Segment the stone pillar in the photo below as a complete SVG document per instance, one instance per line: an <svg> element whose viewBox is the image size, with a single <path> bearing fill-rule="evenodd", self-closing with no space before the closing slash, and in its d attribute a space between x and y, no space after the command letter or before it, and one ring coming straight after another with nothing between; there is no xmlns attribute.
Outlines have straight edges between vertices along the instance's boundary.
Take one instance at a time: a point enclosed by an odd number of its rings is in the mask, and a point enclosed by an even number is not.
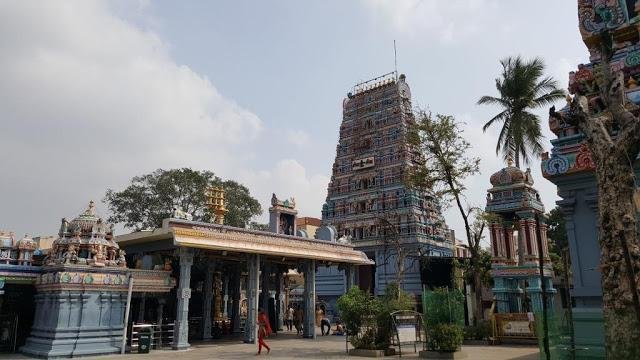
<svg viewBox="0 0 640 360"><path fill-rule="evenodd" d="M179 248L178 252L180 267L180 277L177 292L176 317L174 328L174 337L172 347L175 350L181 350L189 348L190 344L188 342L188 320L189 300L191 296L190 279L191 281L191 269L194 257L193 250L188 248Z"/></svg>
<svg viewBox="0 0 640 360"><path fill-rule="evenodd" d="M212 313L213 291L214 272L215 268L215 263L210 260L208 261L204 285L203 315L202 338L204 340L210 340L212 337Z"/></svg>
<svg viewBox="0 0 640 360"><path fill-rule="evenodd" d="M257 339L257 322L258 302L259 280L260 258L260 254L250 254L248 257L248 268L247 291L247 317L244 332L244 343L256 343Z"/></svg>
<svg viewBox="0 0 640 360"><path fill-rule="evenodd" d="M307 260L305 265L304 282L304 314L303 337L315 339L316 338L315 315L315 273L316 275L315 266L315 260Z"/></svg>
<svg viewBox="0 0 640 360"><path fill-rule="evenodd" d="M270 318L269 300L270 294L270 280L271 268L270 264L264 263L262 268L261 293L261 304L258 306L263 309L267 316L267 318Z"/></svg>
<svg viewBox="0 0 640 360"><path fill-rule="evenodd" d="M146 300L146 293L142 293L140 299L136 323L144 323L145 319L144 318L145 314Z"/></svg>
<svg viewBox="0 0 640 360"><path fill-rule="evenodd" d="M525 259L525 255L527 255L527 248L526 229L526 225L525 220L519 220L518 225L519 223L518 238L518 265L520 266L524 265Z"/></svg>
<svg viewBox="0 0 640 360"><path fill-rule="evenodd" d="M240 310L241 284L241 273L239 265L234 268L233 276L233 280L232 301L232 328L234 333L239 333L241 325Z"/></svg>
<svg viewBox="0 0 640 360"><path fill-rule="evenodd" d="M282 274L279 269L276 274L276 286L275 301L276 321L276 325L277 331L282 331L284 324L283 312L282 289Z"/></svg>
<svg viewBox="0 0 640 360"><path fill-rule="evenodd" d="M357 267L354 265L350 264L346 264L345 267L345 292L346 292L354 286L355 286L355 275L357 271Z"/></svg>
<svg viewBox="0 0 640 360"><path fill-rule="evenodd" d="M166 302L166 299L160 295L161 296L157 298L158 305L157 303L157 315L156 324L161 327L163 324L164 306Z"/></svg>
<svg viewBox="0 0 640 360"><path fill-rule="evenodd" d="M228 319L229 315L228 311L228 307L229 301L228 303L229 298L228 293L229 295L229 275L225 273L223 280L223 317L224 319Z"/></svg>
<svg viewBox="0 0 640 360"><path fill-rule="evenodd" d="M500 313L509 313L509 301L507 284L505 284L505 280L502 278L494 278L494 287L492 290L496 298L497 312Z"/></svg>

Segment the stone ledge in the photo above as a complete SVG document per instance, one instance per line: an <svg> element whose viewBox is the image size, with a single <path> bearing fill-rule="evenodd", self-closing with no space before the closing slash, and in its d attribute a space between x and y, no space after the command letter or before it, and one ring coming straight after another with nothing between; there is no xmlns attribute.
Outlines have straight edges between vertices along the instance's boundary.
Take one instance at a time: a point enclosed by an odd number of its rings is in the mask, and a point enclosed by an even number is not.
<svg viewBox="0 0 640 360"><path fill-rule="evenodd" d="M419 352L419 358L434 359L467 359L468 355L463 351L449 352L427 351L424 350Z"/></svg>
<svg viewBox="0 0 640 360"><path fill-rule="evenodd" d="M351 349L348 352L348 356L368 357L375 358L382 358L386 356L390 356L395 355L395 349L380 350L358 349Z"/></svg>

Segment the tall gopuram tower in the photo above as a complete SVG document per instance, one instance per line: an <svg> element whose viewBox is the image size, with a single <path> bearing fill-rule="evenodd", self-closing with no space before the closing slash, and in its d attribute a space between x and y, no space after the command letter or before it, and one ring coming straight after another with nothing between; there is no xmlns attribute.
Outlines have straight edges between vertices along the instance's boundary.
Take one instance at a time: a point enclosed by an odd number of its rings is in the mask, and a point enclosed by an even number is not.
<svg viewBox="0 0 640 360"><path fill-rule="evenodd" d="M492 276L494 280L493 291L496 297L498 313L541 312L543 307L542 296L542 285L539 273L538 223L544 264L544 282L548 296L548 310L553 310L553 295L556 291L552 284L553 272L551 262L549 258L547 240L547 227L544 221L544 208L538 192L533 186L533 179L529 169L525 172L513 166L510 160L508 166L493 174L490 179L493 188L488 190L486 212L496 215L496 220L489 224L492 259ZM538 214L539 221L535 221Z"/></svg>
<svg viewBox="0 0 640 360"><path fill-rule="evenodd" d="M541 166L544 177L556 185L561 199L557 203L565 217L572 269L572 287L573 317L576 347L589 349L588 359L605 358L600 263L600 246L598 242L598 195L595 173L595 163L579 129L554 116L549 117L549 128L558 138L551 140L552 148L550 154L544 154ZM638 27L640 16L640 4L635 0L603 1L588 0L578 0L578 20L580 34L590 54L588 63L579 65L578 69L569 73L569 93L585 95L588 99L590 108L603 112L607 110L599 99L598 87L596 82L597 66L600 61L601 32L607 30L613 37L613 54L610 64L613 72L623 76L624 91L629 101L640 106L640 33ZM640 179L640 168L637 161L634 165L636 177ZM570 110L568 105L557 111L562 114Z"/></svg>
<svg viewBox="0 0 640 360"><path fill-rule="evenodd" d="M399 76L393 72L355 86L343 101L343 115L327 198L322 210L322 223L325 227L318 230L318 239L324 234L332 233L342 241L349 241L377 262L375 266L361 266L355 277L356 283L362 288L377 294L383 293L387 284L396 280L395 249L400 246L412 255L451 256L454 245L437 203L429 193L409 190L405 180L411 167L420 165L419 156L410 152L407 142L408 127L414 123L411 101L411 92L404 74ZM421 293L423 281L421 277L419 261L414 258L406 260L402 288L416 294ZM318 277L318 295L323 296L341 295L344 290L343 281L335 277L332 282L320 271ZM393 226L397 235L389 236Z"/></svg>

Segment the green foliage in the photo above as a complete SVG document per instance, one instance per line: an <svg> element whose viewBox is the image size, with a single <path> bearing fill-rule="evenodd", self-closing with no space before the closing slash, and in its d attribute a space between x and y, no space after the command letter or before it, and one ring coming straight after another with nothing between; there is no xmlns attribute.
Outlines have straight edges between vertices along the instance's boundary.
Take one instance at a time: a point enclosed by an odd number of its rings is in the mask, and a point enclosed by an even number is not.
<svg viewBox="0 0 640 360"><path fill-rule="evenodd" d="M464 339L464 333L462 327L458 325L442 323L443 324L437 324L428 330L428 334L427 345L430 350L442 352L454 352L460 349L461 346Z"/></svg>
<svg viewBox="0 0 640 360"><path fill-rule="evenodd" d="M562 257L562 254L568 251L568 240L565 225L565 219L559 207L557 207L548 212L546 221L548 226L547 235L548 238L549 256L552 262L554 273L559 277L563 277L566 271Z"/></svg>
<svg viewBox="0 0 640 360"><path fill-rule="evenodd" d="M432 291L427 291L423 292L423 312L426 329L431 328L438 324L451 324L464 325L464 296L461 291L456 289L452 290L445 288L439 288Z"/></svg>
<svg viewBox="0 0 640 360"><path fill-rule="evenodd" d="M373 316L374 318L380 311L380 300L356 286L354 286L337 300L337 307L340 312L340 317L344 324L347 330L351 334L357 334L362 326L365 319Z"/></svg>
<svg viewBox="0 0 640 360"><path fill-rule="evenodd" d="M253 221L252 221L248 224L248 228L254 230L265 231L269 231L270 227L269 224L264 223L260 223Z"/></svg>
<svg viewBox="0 0 640 360"><path fill-rule="evenodd" d="M350 336L349 340L356 349L377 349L381 350L389 348L393 324L390 315L393 311L404 310L410 310L414 308L415 302L411 295L405 292L395 283L390 283L387 287L384 295L379 298L373 296L357 287L353 287L337 300L337 307L340 312L340 316Z"/></svg>
<svg viewBox="0 0 640 360"><path fill-rule="evenodd" d="M162 220L171 216L174 208L179 208L192 215L194 220L201 221L211 221L212 215L206 205L205 191L207 187L212 185L224 187L228 212L225 218L225 224L238 227L245 227L252 217L261 214L262 210L258 201L250 195L249 190L243 185L231 180L224 181L209 171L198 171L187 168L167 170L159 169L149 174L134 177L128 187L121 191L108 189L103 201L107 204L112 214L108 220L115 223L123 223L125 227L137 230L148 228L156 228L162 226Z"/></svg>
<svg viewBox="0 0 640 360"><path fill-rule="evenodd" d="M415 301L412 295L402 290L397 283L389 283L385 289L385 292L380 299L380 311L376 317L378 332L376 339L376 343L382 345L384 350L389 347L393 329L393 323L390 314L396 311L405 310L413 310L415 307Z"/></svg>
<svg viewBox="0 0 640 360"><path fill-rule="evenodd" d="M358 349L377 350L385 349L389 346L384 347L380 346L376 343L377 332L375 327L371 327L362 333L355 335L351 335L349 339L354 348Z"/></svg>
<svg viewBox="0 0 640 360"><path fill-rule="evenodd" d="M433 192L436 198L443 198L443 201L449 201L463 194L466 189L464 182L466 178L479 173L479 158L467 156L472 153L471 144L462 137L463 130L460 124L452 116L437 114L433 116L431 112L419 111L416 115L416 124L411 127L408 136L408 144L422 156L421 166L413 167L409 177L409 184L413 186Z"/></svg>
<svg viewBox="0 0 640 360"><path fill-rule="evenodd" d="M542 142L544 138L540 124L540 118L530 111L552 105L555 101L564 98L565 94L558 86L557 82L551 77L543 77L545 67L543 61L538 58L524 60L519 56L514 58L510 57L500 61L502 68L502 73L500 78L495 79L495 84L499 97L483 96L476 102L480 105L498 105L502 110L483 126L483 132L494 124L503 123L496 145L496 154L502 153L505 159L515 157L516 166L520 167L521 157L527 165L530 161L531 155L537 156L543 152Z"/></svg>
<svg viewBox="0 0 640 360"><path fill-rule="evenodd" d="M480 272L480 281L482 286L489 286L492 284L491 269L491 259L492 257L490 252L484 249L480 249L478 255L479 260L476 268L475 269L470 259L463 259L457 260L457 264L463 271L466 283L471 284L477 289L475 282L474 277L475 272Z"/></svg>
<svg viewBox="0 0 640 360"><path fill-rule="evenodd" d="M480 321L477 325L473 325L464 327L464 339L471 340L486 340L490 335L491 330L490 326L490 322L486 321Z"/></svg>

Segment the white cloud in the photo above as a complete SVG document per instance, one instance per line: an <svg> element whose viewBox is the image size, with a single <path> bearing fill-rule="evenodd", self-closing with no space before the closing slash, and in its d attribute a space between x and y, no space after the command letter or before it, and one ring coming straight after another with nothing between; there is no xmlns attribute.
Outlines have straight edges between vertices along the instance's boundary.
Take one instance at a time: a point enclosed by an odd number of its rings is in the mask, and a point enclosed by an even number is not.
<svg viewBox="0 0 640 360"><path fill-rule="evenodd" d="M308 133L303 130L293 130L289 129L286 134L287 141L296 146L301 148L305 147L310 144L311 139Z"/></svg>
<svg viewBox="0 0 640 360"><path fill-rule="evenodd" d="M239 179L251 189L253 194L262 204L265 212L259 221L268 222L267 212L270 202L271 194L274 193L281 199L294 197L296 201L296 206L300 216L321 217L321 207L326 199L326 191L329 181L329 177L324 175L317 174L313 175L307 173L306 169L297 161L293 159L283 159L278 162L272 170L255 172L250 170L246 170L239 175Z"/></svg>
<svg viewBox="0 0 640 360"><path fill-rule="evenodd" d="M219 173L231 173L242 155L235 156L261 133L262 122L255 114L221 95L210 81L184 65L177 64L168 53L167 44L153 32L140 29L114 15L111 8L103 2L85 1L45 2L3 1L0 5L0 149L3 167L0 179L0 196L8 206L0 206L0 228L49 233L57 229L57 218L76 215L89 199L101 200L107 187L121 188L132 176L163 167L188 166L201 169L212 169Z"/></svg>
<svg viewBox="0 0 640 360"><path fill-rule="evenodd" d="M389 26L394 30L406 35L434 38L444 43L450 43L478 32L483 25L488 23L486 17L491 15L491 11L496 5L490 0L449 0L445 1L437 0L362 0L363 5L374 15L374 20L384 25Z"/></svg>

